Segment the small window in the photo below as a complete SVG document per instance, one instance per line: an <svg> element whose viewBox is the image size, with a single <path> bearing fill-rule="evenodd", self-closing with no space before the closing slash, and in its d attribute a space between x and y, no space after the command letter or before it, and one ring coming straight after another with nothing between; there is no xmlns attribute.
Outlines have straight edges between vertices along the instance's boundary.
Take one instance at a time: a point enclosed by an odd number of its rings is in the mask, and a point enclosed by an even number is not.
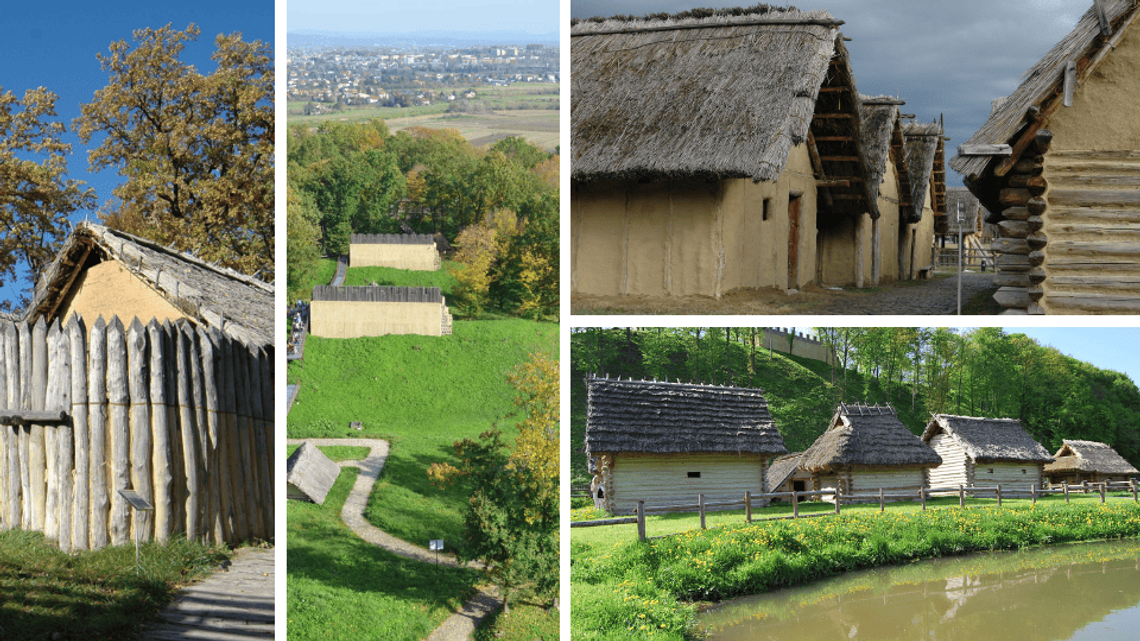
<svg viewBox="0 0 1140 641"><path fill-rule="evenodd" d="M988 472L989 474L993 474L994 471L993 468L988 468Z"/></svg>
<svg viewBox="0 0 1140 641"><path fill-rule="evenodd" d="M764 198L762 204L762 220L765 221L769 220L770 213L771 209L771 198Z"/></svg>
<svg viewBox="0 0 1140 641"><path fill-rule="evenodd" d="M1024 468L1021 469L1021 470L1023 474L1027 474L1027 470Z"/></svg>
<svg viewBox="0 0 1140 641"><path fill-rule="evenodd" d="M701 473L699 472L688 472L687 474L688 478L699 478L701 477Z"/></svg>

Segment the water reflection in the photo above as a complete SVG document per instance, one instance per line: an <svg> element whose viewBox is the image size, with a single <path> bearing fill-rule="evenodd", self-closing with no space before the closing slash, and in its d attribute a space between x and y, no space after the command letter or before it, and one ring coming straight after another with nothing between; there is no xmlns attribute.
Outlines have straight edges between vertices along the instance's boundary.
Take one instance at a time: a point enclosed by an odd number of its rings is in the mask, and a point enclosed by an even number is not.
<svg viewBox="0 0 1140 641"><path fill-rule="evenodd" d="M1140 540L1120 542L1092 543L919 562L905 566L856 572L804 586L725 602L703 613L700 623L712 639L865 639L1028 640L1140 638Z"/></svg>

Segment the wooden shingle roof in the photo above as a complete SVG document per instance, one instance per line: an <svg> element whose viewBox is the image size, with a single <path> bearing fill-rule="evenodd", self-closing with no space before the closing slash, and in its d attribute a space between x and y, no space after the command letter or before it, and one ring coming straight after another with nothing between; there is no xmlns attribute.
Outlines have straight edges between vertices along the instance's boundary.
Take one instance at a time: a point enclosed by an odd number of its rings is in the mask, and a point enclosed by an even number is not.
<svg viewBox="0 0 1140 641"><path fill-rule="evenodd" d="M207 327L214 327L251 345L270 346L274 343L274 286L230 269L210 264L195 257L130 234L88 222L77 223L54 260L44 270L36 284L32 300L24 317L33 324L41 316L51 321L81 270L92 264L110 260L115 261L191 319Z"/></svg>
<svg viewBox="0 0 1140 641"><path fill-rule="evenodd" d="M1034 462L1047 463L1053 461L1047 450L1030 435L1017 419L972 417L940 414L934 416L925 429L921 439L927 442L938 433L945 433L957 442L971 459L978 463L995 462Z"/></svg>

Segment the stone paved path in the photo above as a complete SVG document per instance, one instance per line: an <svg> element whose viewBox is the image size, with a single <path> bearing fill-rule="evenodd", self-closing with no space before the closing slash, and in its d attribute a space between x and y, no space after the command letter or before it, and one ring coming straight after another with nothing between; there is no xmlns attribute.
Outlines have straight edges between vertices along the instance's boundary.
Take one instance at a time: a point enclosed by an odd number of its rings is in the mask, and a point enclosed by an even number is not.
<svg viewBox="0 0 1140 641"><path fill-rule="evenodd" d="M184 589L176 600L161 613L159 622L146 627L140 637L141 641L181 641L198 640L221 641L250 641L274 638L274 549L252 548L241 548L234 554L233 558L207 578Z"/></svg>
<svg viewBox="0 0 1140 641"><path fill-rule="evenodd" d="M340 439L289 439L288 444L298 444L307 441L317 446L331 446L344 445L370 448L370 454L362 461L341 461L340 466L357 466L361 471L342 509L342 520L362 539L405 558L430 563L437 563L451 567L460 567L453 554L446 553L438 554L390 535L369 523L363 516L372 489L378 479L389 452L389 443L381 439L344 438ZM428 637L428 641L461 641L470 637L478 623L501 605L496 595L490 592L480 591L457 612L450 617ZM482 569L482 564L472 561L465 566L472 569Z"/></svg>
<svg viewBox="0 0 1140 641"><path fill-rule="evenodd" d="M952 276L905 287L894 287L876 292L860 293L834 301L810 312L818 314L879 315L883 314L902 315L952 315L957 313L957 276ZM977 293L993 287L994 272L964 273L962 281L962 305L966 304Z"/></svg>

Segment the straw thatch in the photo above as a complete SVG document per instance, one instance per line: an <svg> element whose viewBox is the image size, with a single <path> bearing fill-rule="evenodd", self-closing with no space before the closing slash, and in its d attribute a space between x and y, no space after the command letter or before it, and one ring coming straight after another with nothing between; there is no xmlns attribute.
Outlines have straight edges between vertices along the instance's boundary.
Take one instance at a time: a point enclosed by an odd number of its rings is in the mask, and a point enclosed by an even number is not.
<svg viewBox="0 0 1140 641"><path fill-rule="evenodd" d="M1062 446L1054 456L1055 461L1044 466L1044 473L1049 474L1072 472L1091 473L1103 475L1136 475L1140 472L1110 446L1104 443L1092 441L1064 439Z"/></svg>
<svg viewBox="0 0 1140 641"><path fill-rule="evenodd" d="M995 100L990 117L982 127L968 140L966 144L1010 144L1025 127L1027 110L1032 106L1040 107L1045 113L1062 92L1064 69L1069 60L1093 59L1111 40L1103 35L1094 6L1086 12L1072 31L1025 73L1021 85L1010 95L1000 102ZM950 161L951 167L966 177L968 185L986 173L990 164L1005 157L955 155ZM1105 0L1101 3L1116 35L1122 27L1140 8L1134 0ZM1078 70L1081 78L1093 71L1091 65Z"/></svg>
<svg viewBox="0 0 1140 641"><path fill-rule="evenodd" d="M919 222L914 219L912 188L908 166L905 162L904 142L899 107L905 102L886 96L874 97L860 96L860 110L862 122L861 138L871 195L875 200L879 197L881 184L887 172L888 158L895 166L899 199L900 219L905 222Z"/></svg>
<svg viewBox="0 0 1140 641"><path fill-rule="evenodd" d="M838 27L841 23L824 11L771 10L765 6L754 11L740 10L642 18L620 17L579 22L572 27L572 112L572 180L581 181L614 179L751 178L756 181L775 180L782 172L791 148L806 141L819 92L834 57L845 68L848 60Z"/></svg>
<svg viewBox="0 0 1140 641"><path fill-rule="evenodd" d="M1016 419L972 417L938 414L933 417L925 429L921 439L927 442L938 433L944 433L954 440L975 463L1006 462L1052 462L1053 458L1042 445L1035 440Z"/></svg>
<svg viewBox="0 0 1140 641"><path fill-rule="evenodd" d="M927 190L933 190L932 207L935 216L944 216L945 201L936 195L945 191L945 175L935 176L936 161L941 161L943 152L943 127L937 122L927 124L909 123L903 125L902 132L905 142L906 165L911 185L912 218L907 222L915 223L921 220Z"/></svg>
<svg viewBox="0 0 1140 641"><path fill-rule="evenodd" d="M586 451L588 459L592 454L631 452L663 454L680 453L724 453L785 454L787 450L771 416L761 390L721 386L650 381L616 380L592 377L587 381L588 405L586 436Z"/></svg>
<svg viewBox="0 0 1140 641"><path fill-rule="evenodd" d="M165 299L186 316L207 327L214 327L251 345L270 346L274 343L274 286L226 268L212 265L192 256L127 233L82 221L74 229L51 264L46 267L38 280L25 320L33 324L41 316L49 320L69 293L80 270L108 260L115 261Z"/></svg>
<svg viewBox="0 0 1140 641"><path fill-rule="evenodd" d="M850 468L887 467L905 469L936 467L942 463L941 457L909 430L898 418L894 409L889 407L841 404L837 409L827 430L804 452L800 467L812 473L831 473Z"/></svg>
<svg viewBox="0 0 1140 641"><path fill-rule="evenodd" d="M767 492L774 492L789 479L800 469L804 452L795 452L772 460L768 471L766 475L766 480Z"/></svg>

